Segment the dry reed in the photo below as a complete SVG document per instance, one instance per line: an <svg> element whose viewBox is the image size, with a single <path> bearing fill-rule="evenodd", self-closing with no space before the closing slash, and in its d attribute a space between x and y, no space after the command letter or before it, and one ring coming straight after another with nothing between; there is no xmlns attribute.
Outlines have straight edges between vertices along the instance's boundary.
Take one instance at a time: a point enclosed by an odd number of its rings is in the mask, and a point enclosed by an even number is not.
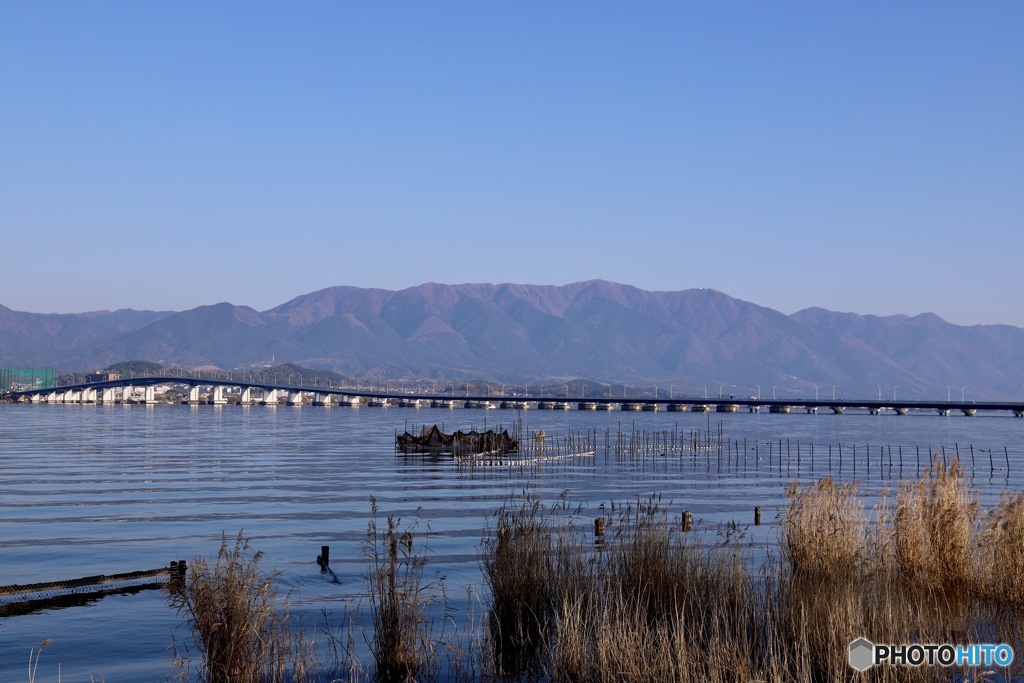
<svg viewBox="0 0 1024 683"><path fill-rule="evenodd" d="M801 489L795 480L786 491L789 505L781 525L781 549L794 571L799 574L823 575L850 572L864 555L866 540L866 525L856 483L839 484L828 477Z"/></svg>
<svg viewBox="0 0 1024 683"><path fill-rule="evenodd" d="M441 655L446 646L445 619L435 622L428 618L430 604L437 601L446 602L443 584L424 584L425 550L415 544L415 524L402 529L400 518L388 516L384 528L378 528L377 516L380 510L375 499L371 498L371 516L363 546L363 552L368 561L367 579L370 597L370 610L374 629L370 645L375 664L374 681L386 682L423 681L437 678Z"/></svg>
<svg viewBox="0 0 1024 683"><path fill-rule="evenodd" d="M983 589L988 598L1002 600L1016 607L1024 608L1024 493L1018 493L1012 496L1005 496L990 516L987 527L983 533L984 541L981 563L991 571L987 584Z"/></svg>
<svg viewBox="0 0 1024 683"><path fill-rule="evenodd" d="M950 593L973 588L978 571L974 561L979 541L977 528L978 504L975 493L968 488L962 468L955 458L947 466L936 463L926 471L920 480L901 483L896 495L896 511L893 517L893 544L896 564L907 579Z"/></svg>
<svg viewBox="0 0 1024 683"><path fill-rule="evenodd" d="M211 683L244 683L304 681L315 658L307 645L300 643L300 651L295 653L288 626L287 601L282 601L273 586L277 573L264 574L258 566L263 553L251 551L249 541L240 530L232 545L223 533L216 563L212 566L202 558L195 558L191 563L188 579L179 591L170 592L170 604L185 614L202 657L201 680Z"/></svg>

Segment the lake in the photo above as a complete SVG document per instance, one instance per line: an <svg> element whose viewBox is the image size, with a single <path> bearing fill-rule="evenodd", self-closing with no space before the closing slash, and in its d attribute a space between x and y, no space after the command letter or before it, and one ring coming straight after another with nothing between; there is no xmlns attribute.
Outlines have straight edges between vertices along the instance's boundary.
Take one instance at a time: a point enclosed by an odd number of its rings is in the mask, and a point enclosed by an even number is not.
<svg viewBox="0 0 1024 683"><path fill-rule="evenodd" d="M1024 420L1004 415L748 414L374 408L0 404L0 585L52 581L154 568L198 556L215 559L223 531L231 538L241 529L265 556L260 566L281 572L280 589L291 594L293 616L314 623L323 609L339 611L362 590L365 563L360 550L375 497L383 515L396 514L428 538L428 576L444 576L450 596L465 596L467 586L482 591L478 551L483 530L506 497L528 488L545 501L564 495L598 515L599 504L662 493L674 511L691 510L698 527L707 530L733 520L745 527L752 544L774 543L775 520L786 484L825 476L861 480L867 497L916 473L933 457L952 457L957 450L985 504L1024 484ZM24 680L30 649L51 638L39 666L38 681L62 680L163 681L171 673L171 644L183 650L190 636L160 590L111 595L85 604L0 618L0 680ZM551 446L545 457L513 458L469 467L450 458L395 454L395 432L436 423L448 430L516 426L526 435L543 428ZM635 430L662 435L641 457L616 457L604 450L606 436ZM557 458L559 439L570 432L587 433L598 446L594 453ZM330 545L331 566L341 582L332 583L314 562L322 545ZM661 457L666 445L686 439L715 446ZM753 528L753 507L762 507L764 524Z"/></svg>

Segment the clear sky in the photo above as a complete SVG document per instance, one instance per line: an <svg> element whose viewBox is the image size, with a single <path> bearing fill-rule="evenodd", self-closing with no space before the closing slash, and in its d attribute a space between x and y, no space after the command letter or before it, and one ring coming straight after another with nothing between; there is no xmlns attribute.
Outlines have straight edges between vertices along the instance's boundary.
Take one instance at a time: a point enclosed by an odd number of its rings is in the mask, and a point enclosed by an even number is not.
<svg viewBox="0 0 1024 683"><path fill-rule="evenodd" d="M16 310L62 312L123 308L180 310L224 300L265 310L306 292L335 285L399 289L431 281L554 284L601 278L661 291L708 287L788 313L810 306L874 314L934 312L955 323L1024 323L1024 4L1018 0L974 2L359 2L11 2L0 2L0 218L4 254L0 303Z"/></svg>

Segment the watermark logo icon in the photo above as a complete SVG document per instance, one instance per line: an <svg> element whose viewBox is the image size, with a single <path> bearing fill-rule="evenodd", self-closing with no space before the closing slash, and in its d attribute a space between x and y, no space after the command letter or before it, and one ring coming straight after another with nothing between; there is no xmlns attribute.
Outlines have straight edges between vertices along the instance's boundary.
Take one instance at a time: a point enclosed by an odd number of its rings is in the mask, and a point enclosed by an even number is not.
<svg viewBox="0 0 1024 683"><path fill-rule="evenodd" d="M849 644L849 666L857 671L862 672L871 667L874 663L874 645L864 637L860 637Z"/></svg>

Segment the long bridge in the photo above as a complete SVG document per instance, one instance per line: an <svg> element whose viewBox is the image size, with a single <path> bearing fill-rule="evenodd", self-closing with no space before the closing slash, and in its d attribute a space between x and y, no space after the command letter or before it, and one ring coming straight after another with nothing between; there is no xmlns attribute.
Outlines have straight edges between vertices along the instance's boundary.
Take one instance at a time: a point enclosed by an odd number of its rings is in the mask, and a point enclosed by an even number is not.
<svg viewBox="0 0 1024 683"><path fill-rule="evenodd" d="M182 374L132 377L11 392L12 399L19 402L52 404L59 403L97 404L130 403L154 404L167 402L166 393L168 389L179 388L181 403L224 405L231 403L245 405L316 405L431 407L455 408L554 409L648 411L736 413L741 411L778 413L830 411L839 415L850 409L878 414L889 411L903 416L910 412L933 411L943 416L958 412L970 417L979 412L1006 412L1024 418L1024 401L944 401L852 399L775 399L723 397L653 399L649 398L603 397L456 395L449 393L425 393L357 388L271 382L220 377L187 376ZM164 388L164 396L157 395L158 388Z"/></svg>

